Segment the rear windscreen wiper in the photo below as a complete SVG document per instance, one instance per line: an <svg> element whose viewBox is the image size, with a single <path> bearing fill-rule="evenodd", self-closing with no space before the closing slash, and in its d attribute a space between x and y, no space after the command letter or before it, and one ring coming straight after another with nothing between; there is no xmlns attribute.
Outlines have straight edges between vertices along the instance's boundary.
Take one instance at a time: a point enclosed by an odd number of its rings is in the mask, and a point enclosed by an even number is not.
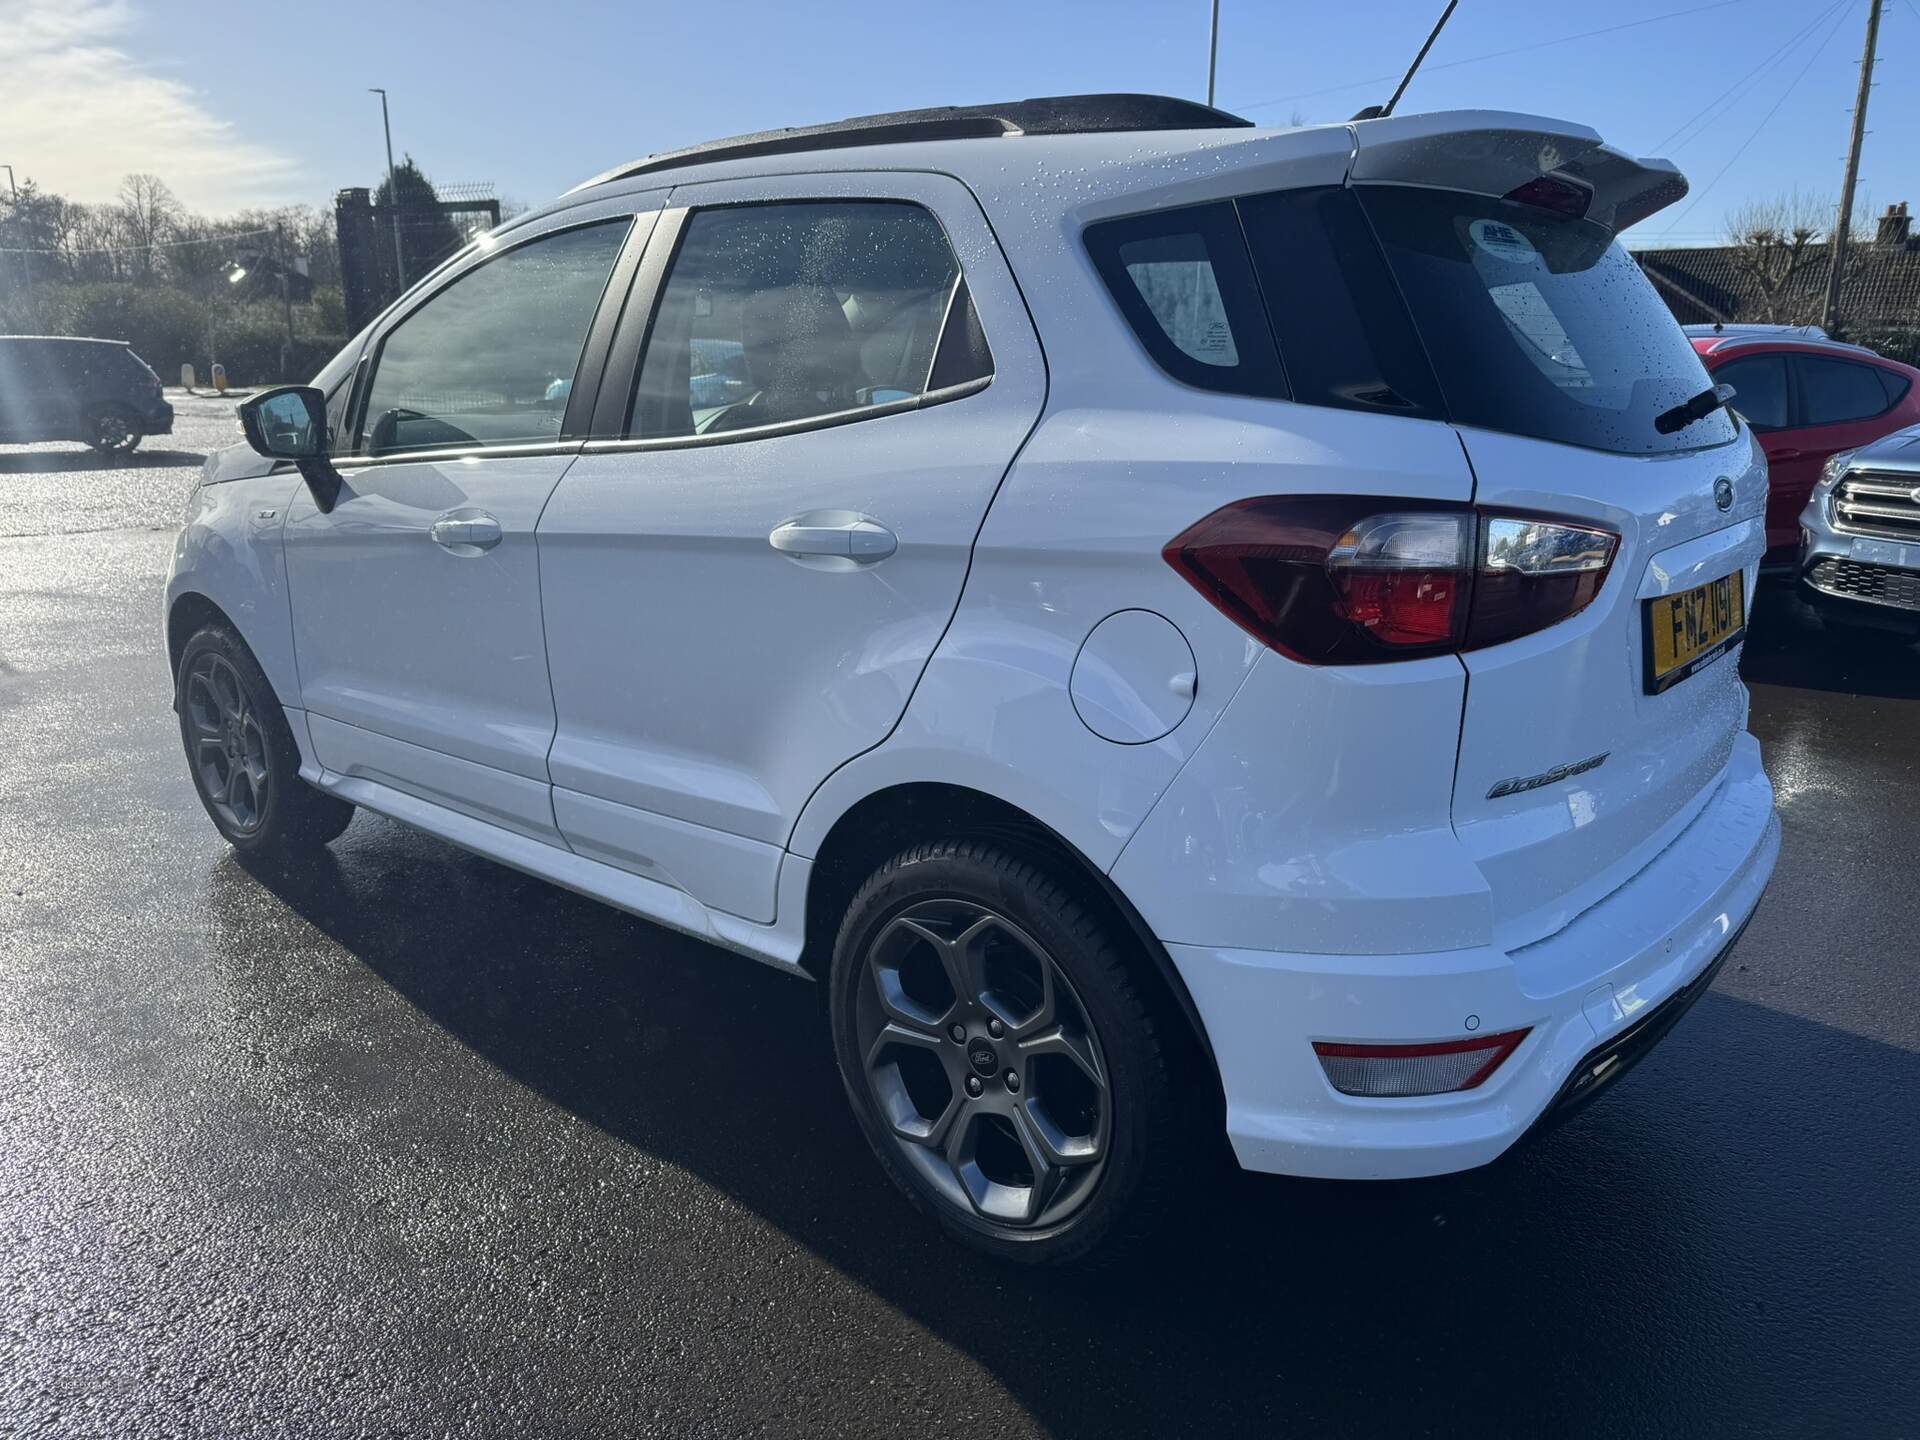
<svg viewBox="0 0 1920 1440"><path fill-rule="evenodd" d="M1705 417L1730 402L1736 394L1734 387L1726 384L1718 384L1658 415L1653 422L1659 434L1672 434Z"/></svg>

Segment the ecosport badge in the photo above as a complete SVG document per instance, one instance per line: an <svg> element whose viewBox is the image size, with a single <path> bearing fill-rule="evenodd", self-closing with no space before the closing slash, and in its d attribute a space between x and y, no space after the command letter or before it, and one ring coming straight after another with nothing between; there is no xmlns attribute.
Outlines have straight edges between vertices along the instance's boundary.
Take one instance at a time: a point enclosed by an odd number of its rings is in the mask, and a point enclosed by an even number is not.
<svg viewBox="0 0 1920 1440"><path fill-rule="evenodd" d="M1587 759L1563 765L1538 775L1505 779L1493 784L1486 797L1491 800L1531 791L1592 770L1600 766L1609 758L1610 752L1603 752Z"/></svg>

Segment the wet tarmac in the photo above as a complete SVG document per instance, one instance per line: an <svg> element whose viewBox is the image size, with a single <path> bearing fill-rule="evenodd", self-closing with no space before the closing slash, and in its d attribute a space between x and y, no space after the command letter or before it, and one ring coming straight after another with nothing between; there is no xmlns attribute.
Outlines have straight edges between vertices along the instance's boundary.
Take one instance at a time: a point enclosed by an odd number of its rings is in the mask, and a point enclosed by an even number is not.
<svg viewBox="0 0 1920 1440"><path fill-rule="evenodd" d="M954 1249L897 1199L864 1149L832 1069L814 989L362 814L320 867L291 879L248 872L218 839L193 798L169 708L158 604L170 544L200 455L237 435L229 403L183 398L178 430L111 468L75 447L0 448L0 1433L8 1436L317 1435L1913 1435L1920 1426L1920 863L1920 648L1835 646L1788 594L1762 592L1744 666L1786 833L1774 887L1717 985L1636 1073L1574 1121L1487 1170L1438 1181L1367 1186L1197 1174L1189 1223L1118 1271L1037 1275L1002 1270Z"/></svg>

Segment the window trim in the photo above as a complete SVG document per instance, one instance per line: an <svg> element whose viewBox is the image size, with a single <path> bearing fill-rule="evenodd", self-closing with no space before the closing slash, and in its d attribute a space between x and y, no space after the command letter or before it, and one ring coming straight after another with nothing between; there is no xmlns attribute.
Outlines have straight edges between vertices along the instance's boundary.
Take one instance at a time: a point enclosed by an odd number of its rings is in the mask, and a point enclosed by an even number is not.
<svg viewBox="0 0 1920 1440"><path fill-rule="evenodd" d="M957 271L929 364L929 378L955 320L953 298L967 283L966 271L948 228L932 205L900 195L810 194L754 197L700 204L670 205L660 213L609 349L585 451L595 453L696 448L775 438L909 412L970 397L990 387L995 372L905 399L716 434L643 437L632 434L639 382L672 273L695 215L709 211L815 204L904 206L922 211L939 228Z"/></svg>
<svg viewBox="0 0 1920 1440"><path fill-rule="evenodd" d="M358 465L484 454L537 454L577 448L583 437L576 428L590 412L590 401L582 402L580 379L586 375L598 380L598 367L589 364L600 336L600 320L617 290L623 297L638 257L636 238L644 245L638 224L645 211L595 215L531 234L495 249L482 251L477 240L472 250L479 258L444 275L438 285L418 296L403 310L387 317L360 357L352 377L357 391L349 405L349 449L330 457L336 465ZM367 408L390 335L451 288L491 264L534 244L588 228L622 224L626 226L606 281L584 333L558 441L486 442L369 454L362 451Z"/></svg>

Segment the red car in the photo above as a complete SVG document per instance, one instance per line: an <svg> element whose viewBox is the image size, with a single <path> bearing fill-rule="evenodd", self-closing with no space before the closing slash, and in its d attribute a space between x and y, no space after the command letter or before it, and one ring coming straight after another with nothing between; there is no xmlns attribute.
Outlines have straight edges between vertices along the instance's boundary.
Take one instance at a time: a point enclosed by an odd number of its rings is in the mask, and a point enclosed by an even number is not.
<svg viewBox="0 0 1920 1440"><path fill-rule="evenodd" d="M1791 561L1799 541L1798 520L1828 458L1920 422L1920 370L1885 358L1865 348L1827 339L1814 327L1728 327L1719 331L1690 326L1687 333L1715 382L1733 385L1737 393L1732 404L1758 434L1769 463L1770 493L1766 515L1767 563Z"/></svg>

